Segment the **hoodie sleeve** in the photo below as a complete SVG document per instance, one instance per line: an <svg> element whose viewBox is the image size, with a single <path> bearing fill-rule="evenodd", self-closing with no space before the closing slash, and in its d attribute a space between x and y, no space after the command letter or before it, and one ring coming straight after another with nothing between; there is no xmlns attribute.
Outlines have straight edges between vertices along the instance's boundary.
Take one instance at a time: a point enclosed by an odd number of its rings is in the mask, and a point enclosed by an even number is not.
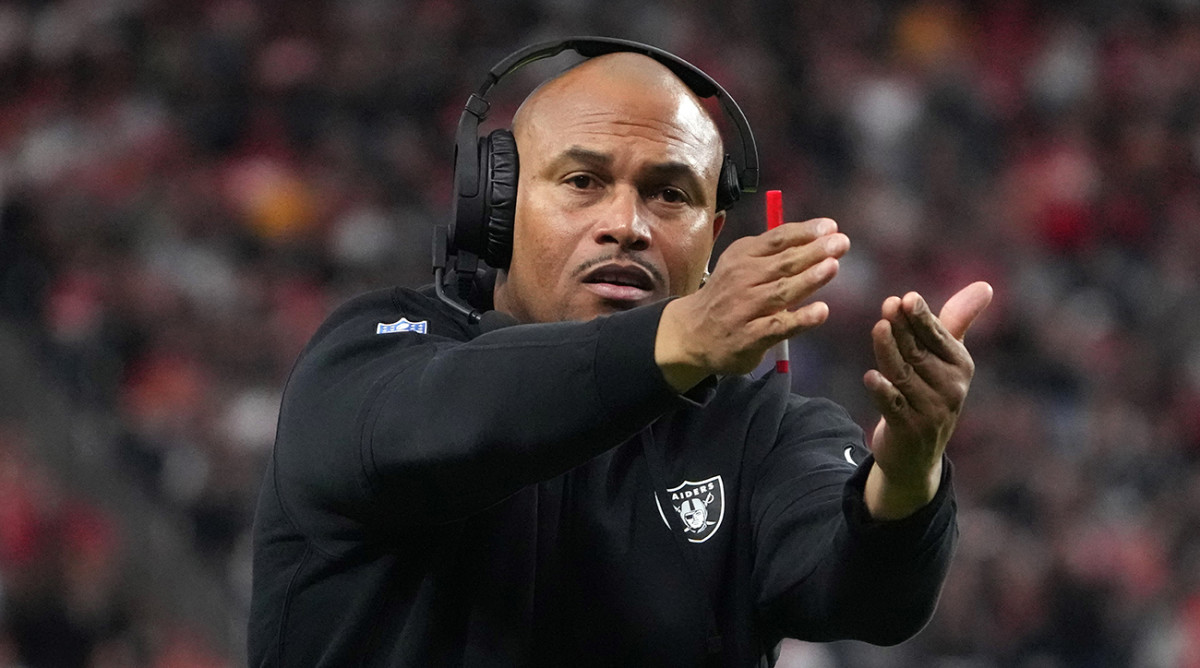
<svg viewBox="0 0 1200 668"><path fill-rule="evenodd" d="M403 522L418 524L439 523L467 516L500 500L524 486L554 477L627 439L659 415L686 402L664 380L653 357L658 320L665 302L585 322L509 326L465 341L431 317L424 333L408 331L382 337L369 333L378 315L346 318L355 334L340 335L341 325L313 344L298 364L285 392L277 447L278 469L302 480L303 505L348 515L364 507L403 507Z"/></svg>
<svg viewBox="0 0 1200 668"><path fill-rule="evenodd" d="M759 611L766 627L779 637L792 637L813 641L856 639L883 645L896 644L916 634L931 619L953 552L957 536L951 464L946 459L939 491L931 502L906 519L884 522L871 519L862 495L873 460L862 444L862 432L840 408L822 400L808 400L785 418L777 444L768 458L754 493L755 582Z"/></svg>

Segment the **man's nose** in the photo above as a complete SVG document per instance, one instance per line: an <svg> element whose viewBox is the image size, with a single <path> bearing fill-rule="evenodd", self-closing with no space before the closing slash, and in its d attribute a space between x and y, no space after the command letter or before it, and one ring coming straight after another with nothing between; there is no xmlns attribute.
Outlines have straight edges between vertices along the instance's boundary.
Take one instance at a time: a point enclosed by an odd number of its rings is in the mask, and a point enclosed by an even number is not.
<svg viewBox="0 0 1200 668"><path fill-rule="evenodd" d="M651 226L643 206L639 192L632 186L616 187L604 210L597 212L599 216L595 228L595 240L599 245L616 244L623 250L646 250L651 244Z"/></svg>

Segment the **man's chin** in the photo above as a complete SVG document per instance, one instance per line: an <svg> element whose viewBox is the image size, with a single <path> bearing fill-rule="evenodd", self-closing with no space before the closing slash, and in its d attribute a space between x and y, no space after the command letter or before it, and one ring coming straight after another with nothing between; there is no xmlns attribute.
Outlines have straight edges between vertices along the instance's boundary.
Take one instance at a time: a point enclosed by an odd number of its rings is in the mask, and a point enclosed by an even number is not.
<svg viewBox="0 0 1200 668"><path fill-rule="evenodd" d="M578 303L567 309L563 320L584 321L592 320L597 317L604 316L633 309L646 304L652 303L653 299L637 300L616 300L591 298L584 303Z"/></svg>

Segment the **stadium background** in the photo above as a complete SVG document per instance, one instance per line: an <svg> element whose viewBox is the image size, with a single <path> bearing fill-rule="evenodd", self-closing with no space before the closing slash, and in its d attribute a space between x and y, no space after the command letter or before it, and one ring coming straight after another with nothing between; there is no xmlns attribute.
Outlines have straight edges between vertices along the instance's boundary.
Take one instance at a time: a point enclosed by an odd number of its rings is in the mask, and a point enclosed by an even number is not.
<svg viewBox="0 0 1200 668"><path fill-rule="evenodd" d="M788 217L834 216L855 243L828 295L834 311L829 324L792 342L795 388L838 399L866 426L875 421L859 380L870 364L868 332L883 296L912 287L937 302L974 277L992 281L998 299L968 338L980 369L951 453L957 465L963 539L936 618L916 640L887 650L852 642L789 647L789 666L1200 667L1200 199L1200 4L1193 0L980 2L543 0L304 1L30 0L0 3L0 667L240 666L249 581L248 527L283 381L298 350L323 316L347 296L375 286L427 282L430 226L447 220L453 127L464 99L492 63L519 45L570 34L603 34L650 41L702 66L729 89L749 116L762 150L765 187L783 189ZM502 123L545 70L508 80L495 116ZM736 210L722 243L762 225L760 197Z"/></svg>

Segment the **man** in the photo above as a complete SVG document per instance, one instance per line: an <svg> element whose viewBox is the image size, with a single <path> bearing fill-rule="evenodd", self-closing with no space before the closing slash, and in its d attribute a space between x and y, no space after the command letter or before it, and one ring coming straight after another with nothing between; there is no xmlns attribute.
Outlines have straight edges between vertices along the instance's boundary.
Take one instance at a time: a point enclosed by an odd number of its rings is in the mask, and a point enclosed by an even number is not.
<svg viewBox="0 0 1200 668"><path fill-rule="evenodd" d="M285 391L276 445L258 508L250 647L253 665L538 666L612 665L635 666L755 665L782 637L900 642L920 629L932 613L956 535L949 469L942 455L969 386L973 366L960 338L991 297L987 284L969 286L949 301L938 319L917 293L889 298L871 335L879 365L863 379L883 414L868 455L859 429L832 403L789 395L784 377L745 378L773 344L822 324L829 307L811 298L834 277L850 242L829 219L793 223L731 244L705 282L706 265L725 216L714 204L723 148L716 127L690 90L660 63L641 55L617 53L591 59L537 89L519 110L512 127L521 158L511 265L496 278L493 306L520 324L481 328L424 291L388 290L360 297L331 315L300 358Z"/></svg>

